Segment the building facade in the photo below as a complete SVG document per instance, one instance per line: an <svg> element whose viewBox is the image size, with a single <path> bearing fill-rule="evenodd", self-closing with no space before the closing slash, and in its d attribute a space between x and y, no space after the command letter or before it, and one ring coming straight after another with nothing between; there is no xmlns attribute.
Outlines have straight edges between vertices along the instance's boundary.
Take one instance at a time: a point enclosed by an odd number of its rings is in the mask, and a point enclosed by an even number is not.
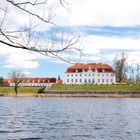
<svg viewBox="0 0 140 140"><path fill-rule="evenodd" d="M22 80L20 79L18 79L22 81L19 83L19 86L28 86L26 87L30 86L32 87L35 86L49 86L55 83L56 83L56 78L22 78ZM14 84L13 79L4 79L5 84L9 86L15 86L15 82Z"/></svg>
<svg viewBox="0 0 140 140"><path fill-rule="evenodd" d="M75 64L71 66L66 70L65 75L65 83L68 84L111 84L115 83L116 79L115 81L115 75L113 70L112 67L107 64L98 63L100 64L92 63L86 64L82 63L78 63L76 64Z"/></svg>

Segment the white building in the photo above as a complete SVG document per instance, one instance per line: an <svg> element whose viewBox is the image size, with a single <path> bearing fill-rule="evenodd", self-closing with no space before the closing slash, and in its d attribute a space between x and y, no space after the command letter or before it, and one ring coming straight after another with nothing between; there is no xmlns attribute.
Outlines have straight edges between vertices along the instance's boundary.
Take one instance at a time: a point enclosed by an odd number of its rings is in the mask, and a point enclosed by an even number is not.
<svg viewBox="0 0 140 140"><path fill-rule="evenodd" d="M20 79L18 80L22 82L19 83L19 86L31 87L40 86L49 86L55 83L56 83L56 78L22 78L22 80ZM7 85L10 86L15 86L15 83L13 79L6 79L4 80Z"/></svg>
<svg viewBox="0 0 140 140"><path fill-rule="evenodd" d="M112 67L107 64L98 63L100 64L92 63L86 64L82 63L78 63L73 65L69 67L68 67L67 71L65 73L65 83L68 84L111 84L115 83L116 79L115 81L115 75L113 70Z"/></svg>

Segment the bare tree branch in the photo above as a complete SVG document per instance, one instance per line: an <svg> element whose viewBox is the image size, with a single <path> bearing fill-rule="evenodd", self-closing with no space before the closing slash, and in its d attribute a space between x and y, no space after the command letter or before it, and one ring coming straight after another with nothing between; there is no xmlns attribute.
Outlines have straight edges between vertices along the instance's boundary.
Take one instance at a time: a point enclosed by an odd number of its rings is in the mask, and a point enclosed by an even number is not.
<svg viewBox="0 0 140 140"><path fill-rule="evenodd" d="M52 26L56 26L56 24L53 20L56 15L53 10L48 10L48 16L47 18L42 16L38 13L35 12L31 9L38 6L42 6L47 4L48 0L34 0L30 1L26 0L19 2L18 2L14 0L5 0L9 5L14 7L29 17L29 22L27 26L25 27L20 27L16 29L12 28L11 29L2 27L5 25L6 16L10 15L9 14L8 11L9 10L2 7L0 7L0 10L4 12L2 19L0 23L0 43L14 48L22 49L36 52L41 54L47 56L60 59L60 60L71 63L68 59L67 61L65 56L64 58L65 54L69 60L70 59L73 51L74 52L75 51L81 54L81 49L75 46L79 40L80 36L79 35L75 36L75 35L66 34L63 32L59 37L57 33L53 33L51 38L50 36L48 37L52 39L51 40L50 42L46 42L50 39L45 39L47 40L44 45L42 42L43 39L42 36L36 35L35 30L41 26L43 24L49 26L49 24ZM66 0L59 0L59 1L63 8L66 4L68 4ZM31 8L29 11L28 6L28 4ZM35 22L32 21L32 19L35 19Z"/></svg>
<svg viewBox="0 0 140 140"><path fill-rule="evenodd" d="M43 4L47 4L45 3L49 0L41 1L43 2L38 2L38 0L36 0L33 2L28 1L24 2L16 3L16 5L26 5L31 4L29 5L35 6Z"/></svg>
<svg viewBox="0 0 140 140"><path fill-rule="evenodd" d="M39 15L32 12L26 9L21 7L18 3L18 6L17 3L16 3L12 0L8 0L6 1L12 4L12 5L27 13L35 17L36 17L40 20L46 23L49 23L55 25L52 21L51 23L51 20L53 16L52 17L49 13L49 17L48 20L47 20L43 18Z"/></svg>

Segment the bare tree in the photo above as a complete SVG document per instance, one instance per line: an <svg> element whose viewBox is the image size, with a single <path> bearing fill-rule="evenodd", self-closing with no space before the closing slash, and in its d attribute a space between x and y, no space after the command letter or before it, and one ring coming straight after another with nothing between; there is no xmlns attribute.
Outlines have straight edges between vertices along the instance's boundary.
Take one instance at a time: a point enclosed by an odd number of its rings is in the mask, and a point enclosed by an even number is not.
<svg viewBox="0 0 140 140"><path fill-rule="evenodd" d="M11 71L13 72L9 73L9 77L12 78L12 82L14 83L14 87L16 95L18 94L18 90L19 84L23 82L25 75L20 71Z"/></svg>
<svg viewBox="0 0 140 140"><path fill-rule="evenodd" d="M140 85L140 64L136 64L136 83L139 83Z"/></svg>
<svg viewBox="0 0 140 140"><path fill-rule="evenodd" d="M129 80L128 78L129 82L130 83L136 84L135 83L137 84L140 83L140 64L138 63L134 63L134 59L129 67L128 65L128 70Z"/></svg>
<svg viewBox="0 0 140 140"><path fill-rule="evenodd" d="M135 81L135 68L134 61L132 61L130 66L128 66L129 76L130 74L129 83L133 83L134 85Z"/></svg>
<svg viewBox="0 0 140 140"><path fill-rule="evenodd" d="M35 52L51 57L58 58L64 61L70 62L71 54L74 54L74 52L78 52L79 55L81 51L80 47L75 47L75 45L79 40L79 35L73 35L66 33L61 33L61 36L56 33L51 33L53 34L48 37L48 36L45 38L40 35L40 31L35 31L38 29L44 26L56 26L58 27L55 22L54 19L56 15L54 11L55 11L48 7L48 14L44 13L44 15L38 11L33 10L38 8L43 9L43 6L49 6L49 0L19 0L21 1L13 0L2 0L6 5L5 7L0 5L0 43L10 47L22 49L31 51ZM29 20L29 21L28 25L24 26L23 25L19 25L15 27L11 27L11 23L13 19L8 20L11 11L10 11L9 7L14 8L17 12L18 13L26 15ZM68 4L65 0L55 0L63 7Z"/></svg>
<svg viewBox="0 0 140 140"><path fill-rule="evenodd" d="M125 80L127 79L126 73L128 69L127 66L127 61L126 63L127 58L124 54L123 52L120 56L116 56L114 60L114 69L116 76L116 80L120 83Z"/></svg>

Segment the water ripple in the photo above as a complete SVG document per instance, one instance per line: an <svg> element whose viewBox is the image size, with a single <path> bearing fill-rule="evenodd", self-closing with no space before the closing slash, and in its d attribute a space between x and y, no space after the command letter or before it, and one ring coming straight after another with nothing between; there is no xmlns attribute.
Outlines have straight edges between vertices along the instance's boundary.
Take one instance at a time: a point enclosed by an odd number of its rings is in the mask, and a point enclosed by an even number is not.
<svg viewBox="0 0 140 140"><path fill-rule="evenodd" d="M37 140L41 139L46 140L100 140L139 140L140 136L140 99L133 99L126 98L128 99L94 98L11 98L6 98L4 97L0 99L0 140Z"/></svg>

